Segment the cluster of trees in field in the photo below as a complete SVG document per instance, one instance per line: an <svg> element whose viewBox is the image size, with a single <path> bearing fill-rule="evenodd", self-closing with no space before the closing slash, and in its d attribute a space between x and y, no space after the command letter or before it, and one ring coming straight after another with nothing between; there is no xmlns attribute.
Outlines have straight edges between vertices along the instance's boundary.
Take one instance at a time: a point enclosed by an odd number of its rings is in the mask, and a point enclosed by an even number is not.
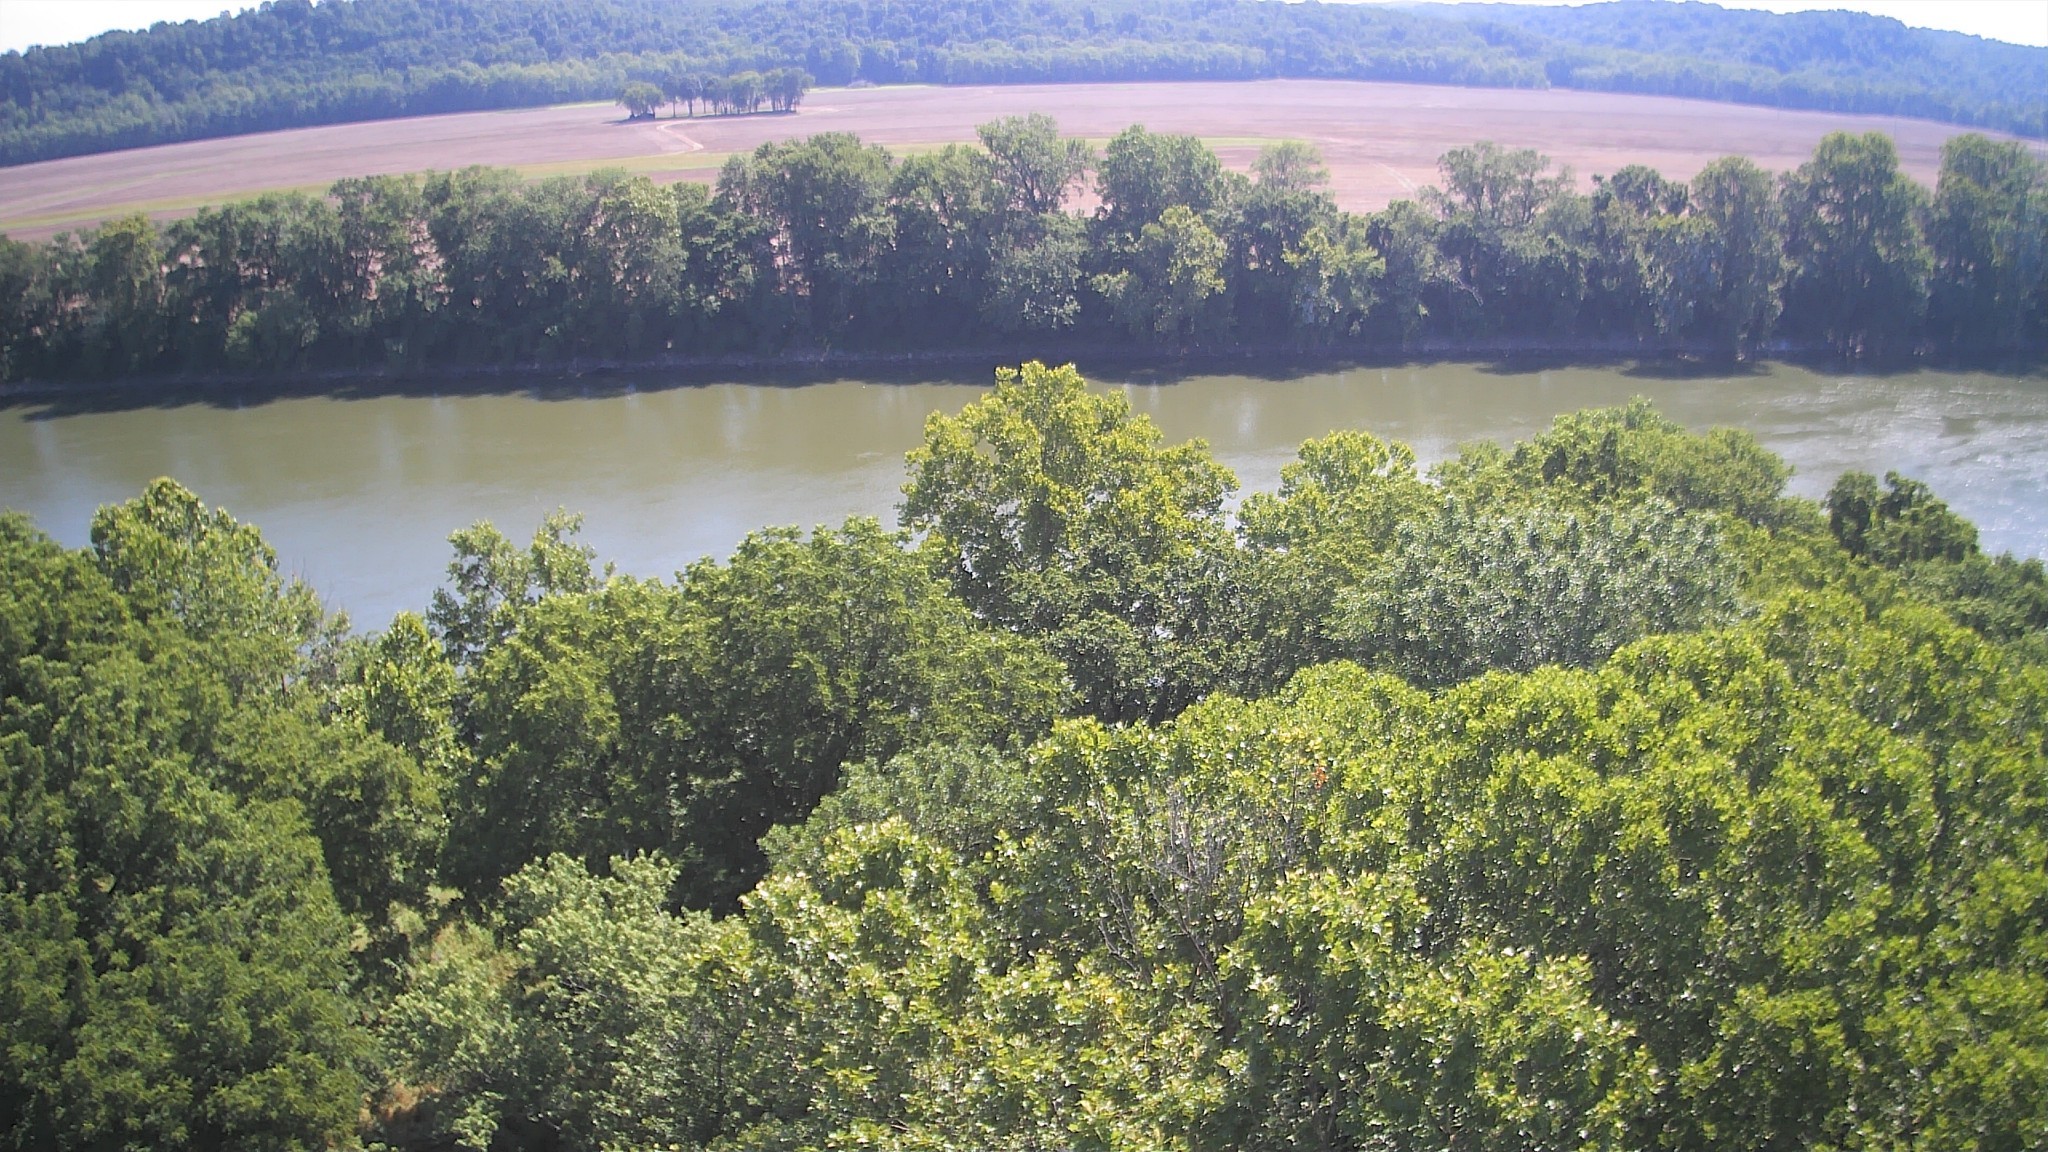
<svg viewBox="0 0 2048 1152"><path fill-rule="evenodd" d="M2040 1147L2048 1126L2048 581L2039 562L1983 555L1970 525L1914 480L1847 474L1821 505L1781 494L1788 468L1741 432L1688 433L1642 405L1568 415L1525 444L1473 446L1424 475L1407 447L1348 430L1305 443L1278 487L1225 510L1235 479L1197 443L1170 446L1118 396L1034 362L959 413L934 415L909 463L900 535L873 523L762 532L664 582L600 571L559 514L522 547L485 523L454 534L449 579L426 611L356 635L278 570L261 536L167 479L94 518L90 547L68 552L14 514L0 528L0 1114L13 1147L766 1148L1920 1148L1985 1152Z"/></svg>
<svg viewBox="0 0 2048 1152"><path fill-rule="evenodd" d="M1442 157L1443 186L1366 216L1338 210L1317 152L1296 142L1264 149L1250 177L1228 170L1198 138L1127 129L1099 152L1035 115L983 124L979 144L898 158L843 133L770 144L727 162L713 190L612 172L527 183L504 169L342 180L326 196L276 195L205 210L161 228L138 216L39 244L0 240L0 379L78 380L174 372L349 370L837 350L976 350L1057 341L1177 351L1245 347L1376 349L1528 343L1748 355L1778 339L1862 357L2011 355L2042 347L2048 324L2048 163L2022 145L1967 134L1950 140L1933 194L1902 174L1888 136L1831 134L1806 164L1778 178L1737 156L1715 161L1687 184L1635 165L1600 179L1588 195L1536 153L1480 143ZM1100 207L1083 215L1063 206L1091 174Z"/></svg>
<svg viewBox="0 0 2048 1152"><path fill-rule="evenodd" d="M901 0L883 5L850 0L533 0L515 5L476 0L275 0L249 12L0 56L0 164L299 125L615 97L627 82L659 84L678 69L724 74L800 67L830 86L856 82L984 83L1318 77L1526 87L1551 85L1703 97L1774 105L1929 117L2040 136L2048 133L2048 113L2034 96L2048 81L2048 51L1905 27L1893 20L1843 12L1778 15L1666 3L1617 3L1535 12L1509 7L1385 10L1375 6L1235 0Z"/></svg>
<svg viewBox="0 0 2048 1152"><path fill-rule="evenodd" d="M653 117L665 101L674 110L685 105L693 118L700 100L710 114L721 115L758 113L765 104L770 111L786 113L795 109L814 82L809 73L797 68L776 68L766 72L748 71L719 76L679 67L667 74L659 84L648 81L632 81L622 88L617 102L633 117Z"/></svg>

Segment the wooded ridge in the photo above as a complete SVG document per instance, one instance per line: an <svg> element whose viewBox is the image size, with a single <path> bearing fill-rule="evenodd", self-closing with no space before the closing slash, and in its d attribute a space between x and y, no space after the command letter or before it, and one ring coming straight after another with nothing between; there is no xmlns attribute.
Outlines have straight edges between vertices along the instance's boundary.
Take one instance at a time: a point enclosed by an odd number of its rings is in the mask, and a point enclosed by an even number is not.
<svg viewBox="0 0 2048 1152"><path fill-rule="evenodd" d="M1350 5L1229 0L935 0L519 0L274 0L241 15L104 35L83 43L0 55L0 164L256 131L390 117L614 98L629 81L666 86L690 74L803 69L827 87L859 82L960 84L1310 77L1515 87L1561 87L1693 97L1786 107L1922 117L2040 137L2048 134L2048 52L1846 12L1775 14L1640 0L1557 8Z"/></svg>

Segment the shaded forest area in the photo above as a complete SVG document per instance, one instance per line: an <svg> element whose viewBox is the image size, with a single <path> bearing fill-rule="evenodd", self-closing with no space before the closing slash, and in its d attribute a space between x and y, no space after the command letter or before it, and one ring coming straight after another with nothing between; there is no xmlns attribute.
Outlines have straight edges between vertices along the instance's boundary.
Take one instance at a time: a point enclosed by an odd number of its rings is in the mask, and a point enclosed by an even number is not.
<svg viewBox="0 0 2048 1152"><path fill-rule="evenodd" d="M2048 134L2048 51L1908 27L1890 19L1843 12L1776 14L1633 1L1568 8L1411 8L1238 0L905 0L880 5L853 0L330 0L276 0L248 13L0 56L0 164L239 133L398 116L613 99L629 81L661 85L680 75L801 68L829 87L857 82L945 84L1306 77L1514 87L1557 86L1726 100L1783 107L1923 117L2040 137Z"/></svg>
<svg viewBox="0 0 2048 1152"><path fill-rule="evenodd" d="M17 514L0 520L0 1141L17 1148L928 1149L1671 1149L1863 1147L2019 1152L2048 1138L2048 581L2039 562L1983 554L1972 527L1911 478L1845 474L1821 504L1782 495L1788 468L1741 431L1686 432L1643 404L1567 415L1524 444L1471 446L1424 475L1408 447L1349 430L1305 443L1275 491L1246 496L1200 442L1170 445L1117 394L1032 362L957 414L934 414L908 464L900 535L861 519L808 533L771 528L665 582L603 571L559 513L522 546L485 523L455 533L448 581L426 608L359 635L285 578L259 534L167 479L94 517L89 548L64 550Z"/></svg>
<svg viewBox="0 0 2048 1152"><path fill-rule="evenodd" d="M1745 358L1778 342L1880 363L1923 355L1988 360L2035 357L2048 341L2048 165L2022 145L1968 134L1950 139L1932 193L1902 174L1889 136L1829 135L1805 164L1776 178L1739 156L1714 161L1688 185L1635 165L1599 179L1589 195L1537 153L1481 143L1442 157L1442 186L1367 216L1337 209L1318 153L1297 142L1265 148L1249 176L1229 171L1198 138L1127 129L1098 151L1037 115L981 125L980 144L897 158L846 133L766 145L727 162L714 189L607 172L527 183L507 169L341 180L325 196L275 195L207 210L160 228L140 215L41 244L0 240L0 379L78 382L158 375L427 372L443 368L851 352L902 353L1111 346L1158 357L1238 349L1398 354L1404 347L1540 347ZM1067 198L1091 178L1099 209L1068 212Z"/></svg>

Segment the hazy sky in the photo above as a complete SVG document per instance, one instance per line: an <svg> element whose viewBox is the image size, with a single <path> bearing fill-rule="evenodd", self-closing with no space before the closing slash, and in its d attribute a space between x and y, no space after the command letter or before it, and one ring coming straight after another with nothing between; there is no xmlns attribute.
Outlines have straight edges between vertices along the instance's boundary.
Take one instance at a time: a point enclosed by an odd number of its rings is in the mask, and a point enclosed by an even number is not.
<svg viewBox="0 0 2048 1152"><path fill-rule="evenodd" d="M140 29L157 22L202 19L255 6L240 0L0 0L0 51L75 42L112 29ZM1814 9L1852 9L1890 16L1912 26L1945 29L2022 44L2048 45L2048 0L1717 0L1722 6L1787 11ZM1509 0L1518 3L1566 3L1570 0ZM1350 0L1354 2L1397 2L1393 0Z"/></svg>

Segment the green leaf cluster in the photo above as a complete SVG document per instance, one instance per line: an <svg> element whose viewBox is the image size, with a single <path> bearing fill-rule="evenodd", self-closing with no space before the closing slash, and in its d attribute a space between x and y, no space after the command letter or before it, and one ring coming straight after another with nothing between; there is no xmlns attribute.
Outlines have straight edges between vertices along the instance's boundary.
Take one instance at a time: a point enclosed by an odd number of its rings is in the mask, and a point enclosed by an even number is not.
<svg viewBox="0 0 2048 1152"><path fill-rule="evenodd" d="M0 1064L0 1138L17 1147L322 1148L353 1133L371 1048L353 995L357 941L384 923L384 900L404 892L415 817L431 811L431 788L406 757L357 727L326 722L301 686L281 676L307 638L304 589L283 587L260 537L162 481L136 502L103 510L95 525L95 552L66 552L13 513L0 518L0 899L0 1018L7 1020Z"/></svg>

